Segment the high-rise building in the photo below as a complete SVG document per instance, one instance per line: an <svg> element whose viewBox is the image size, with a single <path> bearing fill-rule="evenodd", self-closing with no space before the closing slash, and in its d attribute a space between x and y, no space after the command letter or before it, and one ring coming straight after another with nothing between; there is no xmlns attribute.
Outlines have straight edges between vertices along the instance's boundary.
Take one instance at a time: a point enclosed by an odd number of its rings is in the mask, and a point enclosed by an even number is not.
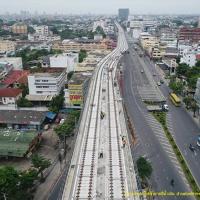
<svg viewBox="0 0 200 200"><path fill-rule="evenodd" d="M198 28L200 28L200 18L199 16L198 23Z"/></svg>
<svg viewBox="0 0 200 200"><path fill-rule="evenodd" d="M122 10L122 8L118 10L118 16L119 20L123 21L127 21L128 19L129 13L129 9L127 8L123 8Z"/></svg>

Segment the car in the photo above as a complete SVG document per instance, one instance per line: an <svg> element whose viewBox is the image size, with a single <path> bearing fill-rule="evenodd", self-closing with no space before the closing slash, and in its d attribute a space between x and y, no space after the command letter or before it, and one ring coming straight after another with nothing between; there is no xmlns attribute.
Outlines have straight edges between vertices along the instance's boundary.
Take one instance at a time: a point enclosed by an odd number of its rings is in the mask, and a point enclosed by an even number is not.
<svg viewBox="0 0 200 200"><path fill-rule="evenodd" d="M63 124L65 120L65 119L62 118L60 121L60 124Z"/></svg>
<svg viewBox="0 0 200 200"><path fill-rule="evenodd" d="M163 107L164 112L165 111L169 111L169 108L167 104L164 104Z"/></svg>
<svg viewBox="0 0 200 200"><path fill-rule="evenodd" d="M156 83L158 84L156 85L161 86L161 83L159 82Z"/></svg>
<svg viewBox="0 0 200 200"><path fill-rule="evenodd" d="M141 73L144 73L144 70L141 70Z"/></svg>
<svg viewBox="0 0 200 200"><path fill-rule="evenodd" d="M165 82L161 79L160 82L162 84Z"/></svg>
<svg viewBox="0 0 200 200"><path fill-rule="evenodd" d="M154 76L156 76L155 72L153 75Z"/></svg>

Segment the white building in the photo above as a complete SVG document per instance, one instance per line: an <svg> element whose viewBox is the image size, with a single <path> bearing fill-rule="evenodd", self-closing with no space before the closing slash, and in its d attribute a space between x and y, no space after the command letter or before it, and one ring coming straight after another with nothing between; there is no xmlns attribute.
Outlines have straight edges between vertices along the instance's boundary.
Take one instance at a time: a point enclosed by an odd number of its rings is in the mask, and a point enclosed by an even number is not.
<svg viewBox="0 0 200 200"><path fill-rule="evenodd" d="M101 26L104 31L106 26L106 21L102 20L98 20L100 21L94 21L93 28L93 32L95 32L97 27L99 26L100 28Z"/></svg>
<svg viewBox="0 0 200 200"><path fill-rule="evenodd" d="M187 48L182 51L182 53L180 61L181 63L185 63L189 65L190 67L195 66L195 65L197 61L197 57L199 57L200 51L200 47L195 47L197 48L193 48L187 49Z"/></svg>
<svg viewBox="0 0 200 200"><path fill-rule="evenodd" d="M96 34L95 36L94 34L94 40L97 41L101 41L103 38L104 37L100 34Z"/></svg>
<svg viewBox="0 0 200 200"><path fill-rule="evenodd" d="M67 72L75 71L75 68L78 63L78 57L79 57L78 53L67 53L63 54L57 55L50 57L50 67L59 68L66 68L67 70Z"/></svg>
<svg viewBox="0 0 200 200"><path fill-rule="evenodd" d="M31 41L49 41L47 42L57 41L61 40L61 37L58 35L47 35L33 34L28 34L28 40Z"/></svg>
<svg viewBox="0 0 200 200"><path fill-rule="evenodd" d="M132 33L132 37L137 40L138 38L139 40L140 35L143 31L143 26L141 21L136 20L132 20L131 22L130 20L130 29Z"/></svg>
<svg viewBox="0 0 200 200"><path fill-rule="evenodd" d="M0 57L0 62L4 62L12 65L15 70L19 70L23 69L22 60L22 58L20 57L2 57L1 59Z"/></svg>
<svg viewBox="0 0 200 200"><path fill-rule="evenodd" d="M42 73L38 73L30 74L28 77L28 83L29 91L29 95L43 95L49 96L47 95L53 96L58 95L63 87L65 83L66 79L66 74L67 76L66 70L60 69L61 68L54 69L56 68L49 68L51 69L47 69Z"/></svg>
<svg viewBox="0 0 200 200"><path fill-rule="evenodd" d="M49 27L45 25L41 26L38 26L34 27L34 28L36 32L36 34L41 35L49 35L50 31L49 33Z"/></svg>
<svg viewBox="0 0 200 200"><path fill-rule="evenodd" d="M168 47L170 47L177 48L177 41L176 34L172 33L162 33L160 39L160 43L164 44Z"/></svg>

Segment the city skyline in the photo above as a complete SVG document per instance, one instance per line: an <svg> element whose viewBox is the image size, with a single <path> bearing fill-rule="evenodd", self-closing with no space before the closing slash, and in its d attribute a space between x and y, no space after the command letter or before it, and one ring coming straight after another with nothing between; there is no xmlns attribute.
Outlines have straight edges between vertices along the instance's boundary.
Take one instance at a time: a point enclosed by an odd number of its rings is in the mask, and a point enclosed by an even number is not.
<svg viewBox="0 0 200 200"><path fill-rule="evenodd" d="M178 1L170 0L166 1L162 0L133 0L135 1L127 0L122 1L120 0L115 0L107 1L103 0L100 2L89 0L85 0L84 3L80 0L71 1L61 0L53 1L45 0L41 1L37 0L30 0L28 5L25 0L12 0L12 6L9 1L3 1L1 0L1 4L0 11L1 14L5 14L5 12L14 13L18 13L22 10L28 11L32 13L36 12L41 13L45 12L51 14L57 13L62 14L117 14L118 8L130 8L130 14L200 14L199 8L200 6L200 2L193 0L189 1L183 0L176 0Z"/></svg>

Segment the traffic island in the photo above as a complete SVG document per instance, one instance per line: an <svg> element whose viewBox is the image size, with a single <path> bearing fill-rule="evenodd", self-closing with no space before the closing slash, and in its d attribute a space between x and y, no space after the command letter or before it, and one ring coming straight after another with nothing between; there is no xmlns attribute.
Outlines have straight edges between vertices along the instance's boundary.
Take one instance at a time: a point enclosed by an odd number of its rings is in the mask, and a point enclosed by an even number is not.
<svg viewBox="0 0 200 200"><path fill-rule="evenodd" d="M185 160L172 135L168 129L166 121L166 113L164 112L153 112L152 114L160 124L161 124L164 131L173 149L174 153L175 153L178 160L184 173L187 180L193 192L196 193L200 194L200 190L198 185L189 168ZM198 200L200 200L200 196L196 196L194 197Z"/></svg>

